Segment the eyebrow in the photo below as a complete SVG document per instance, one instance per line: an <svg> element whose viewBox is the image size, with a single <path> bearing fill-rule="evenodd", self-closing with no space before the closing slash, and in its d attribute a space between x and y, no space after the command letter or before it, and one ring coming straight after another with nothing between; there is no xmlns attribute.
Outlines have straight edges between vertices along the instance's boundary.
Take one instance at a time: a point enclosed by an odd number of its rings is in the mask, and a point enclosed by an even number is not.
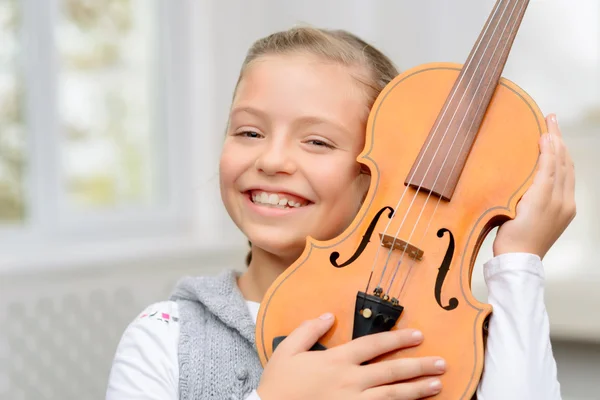
<svg viewBox="0 0 600 400"><path fill-rule="evenodd" d="M267 119L268 118L267 113L255 108L247 106L243 106L245 107L236 107L232 109L231 114L232 116L239 113L245 112L251 114L253 114L261 118Z"/></svg>
<svg viewBox="0 0 600 400"><path fill-rule="evenodd" d="M333 126L338 129L345 133L349 133L348 129L342 125L332 120L315 116L304 116L297 119L294 123L301 125L308 125L325 124ZM232 108L231 115L232 117L236 114L245 112L256 116L262 119L268 120L269 118L267 113L259 109L252 107L246 106Z"/></svg>

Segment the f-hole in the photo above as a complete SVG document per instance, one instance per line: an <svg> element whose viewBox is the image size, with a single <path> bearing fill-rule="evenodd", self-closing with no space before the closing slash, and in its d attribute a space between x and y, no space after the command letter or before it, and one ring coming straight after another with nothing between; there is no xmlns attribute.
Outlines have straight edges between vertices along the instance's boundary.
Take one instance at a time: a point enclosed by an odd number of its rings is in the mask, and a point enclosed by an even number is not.
<svg viewBox="0 0 600 400"><path fill-rule="evenodd" d="M394 213L394 209L389 206L385 206L375 215L363 237L359 245L354 253L347 261L342 264L338 264L337 261L340 256L339 252L332 252L330 256L330 261L333 266L337 268L342 268L347 266L354 262L361 254L364 250L369 242L378 221L385 210L389 210L388 218L391 219Z"/></svg>
<svg viewBox="0 0 600 400"><path fill-rule="evenodd" d="M451 298L448 305L443 306L441 302L441 297L442 287L450 267L451 262L454 254L455 244L454 238L452 232L445 228L438 230L437 235L441 239L447 231L449 235L449 241L447 250L444 258L439 268L434 291L436 300L439 306L444 309L449 311L457 308L459 301L454 297Z"/></svg>

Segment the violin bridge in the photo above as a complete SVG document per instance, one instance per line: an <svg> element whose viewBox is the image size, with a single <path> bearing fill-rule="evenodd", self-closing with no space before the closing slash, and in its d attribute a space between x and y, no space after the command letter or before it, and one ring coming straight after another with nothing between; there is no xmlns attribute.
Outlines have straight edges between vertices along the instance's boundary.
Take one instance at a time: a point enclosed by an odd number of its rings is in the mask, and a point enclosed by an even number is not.
<svg viewBox="0 0 600 400"><path fill-rule="evenodd" d="M405 251L406 254L417 260L421 261L424 254L424 252L415 246L405 241L398 238L394 238L393 236L379 233L382 246L388 248L392 248L395 250Z"/></svg>

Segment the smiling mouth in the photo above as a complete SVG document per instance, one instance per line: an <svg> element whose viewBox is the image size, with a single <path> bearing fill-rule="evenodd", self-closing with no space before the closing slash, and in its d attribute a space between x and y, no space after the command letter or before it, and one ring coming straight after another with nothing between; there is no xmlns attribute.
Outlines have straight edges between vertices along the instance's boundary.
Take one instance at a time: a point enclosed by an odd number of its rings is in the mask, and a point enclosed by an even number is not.
<svg viewBox="0 0 600 400"><path fill-rule="evenodd" d="M252 190L247 192L252 202L257 205L282 209L300 208L311 204L310 201L297 196L294 196L289 194L268 192L260 190Z"/></svg>

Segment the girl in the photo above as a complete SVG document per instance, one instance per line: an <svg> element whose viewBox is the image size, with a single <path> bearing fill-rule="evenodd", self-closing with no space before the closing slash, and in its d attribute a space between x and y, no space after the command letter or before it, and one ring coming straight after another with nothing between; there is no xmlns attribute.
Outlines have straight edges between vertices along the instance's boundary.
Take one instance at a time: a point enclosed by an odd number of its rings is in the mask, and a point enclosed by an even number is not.
<svg viewBox="0 0 600 400"><path fill-rule="evenodd" d="M369 176L356 160L364 145L367 116L376 96L399 73L386 56L348 32L298 28L268 36L256 42L247 55L234 93L227 133L220 162L221 197L231 218L252 244L247 270L241 275L229 269L217 276L182 279L170 300L149 306L126 330L117 349L109 381L107 399L262 399L417 399L444 391L437 376L445 372L445 360L435 357L397 360L374 364L362 363L390 351L418 345L424 338L420 332L407 329L367 336L327 351L308 351L331 326L336 316L327 314L306 322L281 343L263 372L254 345L255 320L260 300L275 278L302 254L307 234L321 241L339 235L353 220L369 187ZM575 216L573 167L554 116L547 117L549 132L540 140L541 158L533 185L518 204L516 219L502 225L493 244L494 258L485 264L484 273L494 311L490 321L483 375L476 394L480 400L504 399L561 399L555 364L550 344L548 318L543 301L544 272L541 259Z"/></svg>

